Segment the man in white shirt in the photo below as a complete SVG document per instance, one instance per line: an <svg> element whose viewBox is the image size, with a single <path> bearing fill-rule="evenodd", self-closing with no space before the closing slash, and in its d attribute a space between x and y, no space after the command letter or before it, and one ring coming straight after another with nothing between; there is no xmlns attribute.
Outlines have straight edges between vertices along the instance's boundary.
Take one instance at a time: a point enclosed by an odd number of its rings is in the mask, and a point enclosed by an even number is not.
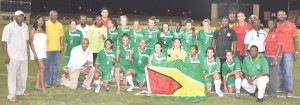
<svg viewBox="0 0 300 105"><path fill-rule="evenodd" d="M30 94L25 91L26 89L26 84L28 73L28 67L27 46L27 41L29 38L28 26L24 23L23 24L24 18L24 13L20 10L19 10L15 12L14 17L14 21L6 25L3 30L2 39L2 46L4 53L4 61L6 65L8 76L7 74L8 88L8 94L7 99L11 102L16 102L17 100L16 95L27 96Z"/></svg>
<svg viewBox="0 0 300 105"><path fill-rule="evenodd" d="M81 73L85 74L87 76L82 85L82 87L87 88L85 89L89 90L91 89L90 85L94 75L95 69L93 66L93 56L92 51L88 48L89 42L87 38L84 38L81 43L81 45L74 47L71 52L70 60L67 67L67 75L63 75L61 80L60 83L60 84L70 88L72 89L76 89L77 88L79 75Z"/></svg>
<svg viewBox="0 0 300 105"><path fill-rule="evenodd" d="M84 38L87 38L88 32L90 27L91 26L87 25L87 16L85 14L81 14L83 15L80 15L80 20L79 18L80 24L79 23L76 27L76 29L80 30L83 34Z"/></svg>
<svg viewBox="0 0 300 105"><path fill-rule="evenodd" d="M265 57L265 41L264 43L266 36L267 38L267 32L266 32L260 28L260 25L261 23L259 19L256 19L255 21L254 19L253 26L254 29L253 29L246 34L244 42L244 50L246 55L249 54L250 47L253 45L256 45L258 48L259 54L264 57Z"/></svg>

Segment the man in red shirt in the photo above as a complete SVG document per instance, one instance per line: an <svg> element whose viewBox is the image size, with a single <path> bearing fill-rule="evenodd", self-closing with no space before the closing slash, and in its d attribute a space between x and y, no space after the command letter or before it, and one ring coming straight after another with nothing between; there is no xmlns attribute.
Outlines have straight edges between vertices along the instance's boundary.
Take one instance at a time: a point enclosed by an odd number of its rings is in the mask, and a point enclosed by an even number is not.
<svg viewBox="0 0 300 105"><path fill-rule="evenodd" d="M236 33L237 41L236 56L241 60L239 61L243 61L244 56L245 58L244 46L244 42L245 36L247 32L253 29L252 25L247 23L246 21L245 23L245 19L246 17L244 13L245 12L238 12L237 15L238 23L235 24L232 28L235 32Z"/></svg>
<svg viewBox="0 0 300 105"><path fill-rule="evenodd" d="M109 14L108 8L105 7L101 9L102 23L107 29L108 27L108 25L107 25L110 19L108 16Z"/></svg>
<svg viewBox="0 0 300 105"><path fill-rule="evenodd" d="M277 27L280 33L282 33L282 41L284 48L283 46L282 53L282 59L279 65L279 69L278 73L280 78L280 89L276 92L286 92L287 98L292 98L293 96L293 60L296 60L298 56L298 37L297 39L298 34L296 26L292 23L287 20L286 21L287 16L285 12L286 11L281 10L277 12L277 19L280 21L277 23Z"/></svg>

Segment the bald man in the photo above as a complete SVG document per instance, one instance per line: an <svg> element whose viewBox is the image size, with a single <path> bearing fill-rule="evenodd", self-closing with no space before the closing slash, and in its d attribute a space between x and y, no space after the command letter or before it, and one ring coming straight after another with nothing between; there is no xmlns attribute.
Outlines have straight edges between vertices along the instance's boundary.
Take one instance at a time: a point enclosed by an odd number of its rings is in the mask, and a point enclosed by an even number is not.
<svg viewBox="0 0 300 105"><path fill-rule="evenodd" d="M93 78L95 70L95 69L93 66L93 56L92 51L88 48L89 44L89 42L87 38L84 38L81 43L81 45L77 46L72 49L70 58L69 62L67 66L68 67L67 72L68 73L67 75L63 75L61 81L60 79L60 84L70 88L71 89L75 89L77 88L79 75L81 73L85 74L87 76L82 85L82 87L86 88L87 90L91 90L91 82Z"/></svg>
<svg viewBox="0 0 300 105"><path fill-rule="evenodd" d="M287 98L292 98L293 96L293 60L297 60L298 54L298 40L297 35L298 37L298 32L296 27L295 24L287 20L287 16L285 12L286 11L281 10L277 12L277 18L279 21L277 24L277 29L282 33L283 37L282 41L283 46L282 51L282 59L279 65L279 69L278 73L280 78L280 87L278 91L276 92L285 92Z"/></svg>

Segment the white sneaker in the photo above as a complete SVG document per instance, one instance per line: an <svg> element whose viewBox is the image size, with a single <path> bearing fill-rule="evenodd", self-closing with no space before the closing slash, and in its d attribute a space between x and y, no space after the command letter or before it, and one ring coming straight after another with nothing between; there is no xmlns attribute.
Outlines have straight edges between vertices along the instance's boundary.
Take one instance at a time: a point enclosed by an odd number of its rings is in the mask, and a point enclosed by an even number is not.
<svg viewBox="0 0 300 105"><path fill-rule="evenodd" d="M99 93L101 88L101 85L97 85L96 90L95 88L95 93Z"/></svg>
<svg viewBox="0 0 300 105"><path fill-rule="evenodd" d="M83 84L82 83L82 87L88 89L86 90L91 90L92 88L93 87L86 86Z"/></svg>
<svg viewBox="0 0 300 105"><path fill-rule="evenodd" d="M131 92L133 90L134 86L130 86L127 90L129 92Z"/></svg>
<svg viewBox="0 0 300 105"><path fill-rule="evenodd" d="M224 96L222 92L223 91L216 91L216 93L217 93L219 97L223 97Z"/></svg>

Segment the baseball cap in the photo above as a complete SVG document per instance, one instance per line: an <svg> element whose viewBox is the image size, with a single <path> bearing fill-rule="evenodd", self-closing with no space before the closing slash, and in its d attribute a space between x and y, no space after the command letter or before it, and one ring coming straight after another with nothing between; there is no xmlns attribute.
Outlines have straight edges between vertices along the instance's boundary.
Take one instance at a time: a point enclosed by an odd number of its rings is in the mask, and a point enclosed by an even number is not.
<svg viewBox="0 0 300 105"><path fill-rule="evenodd" d="M14 15L16 15L14 16L24 15L24 12L20 10L17 10Z"/></svg>

